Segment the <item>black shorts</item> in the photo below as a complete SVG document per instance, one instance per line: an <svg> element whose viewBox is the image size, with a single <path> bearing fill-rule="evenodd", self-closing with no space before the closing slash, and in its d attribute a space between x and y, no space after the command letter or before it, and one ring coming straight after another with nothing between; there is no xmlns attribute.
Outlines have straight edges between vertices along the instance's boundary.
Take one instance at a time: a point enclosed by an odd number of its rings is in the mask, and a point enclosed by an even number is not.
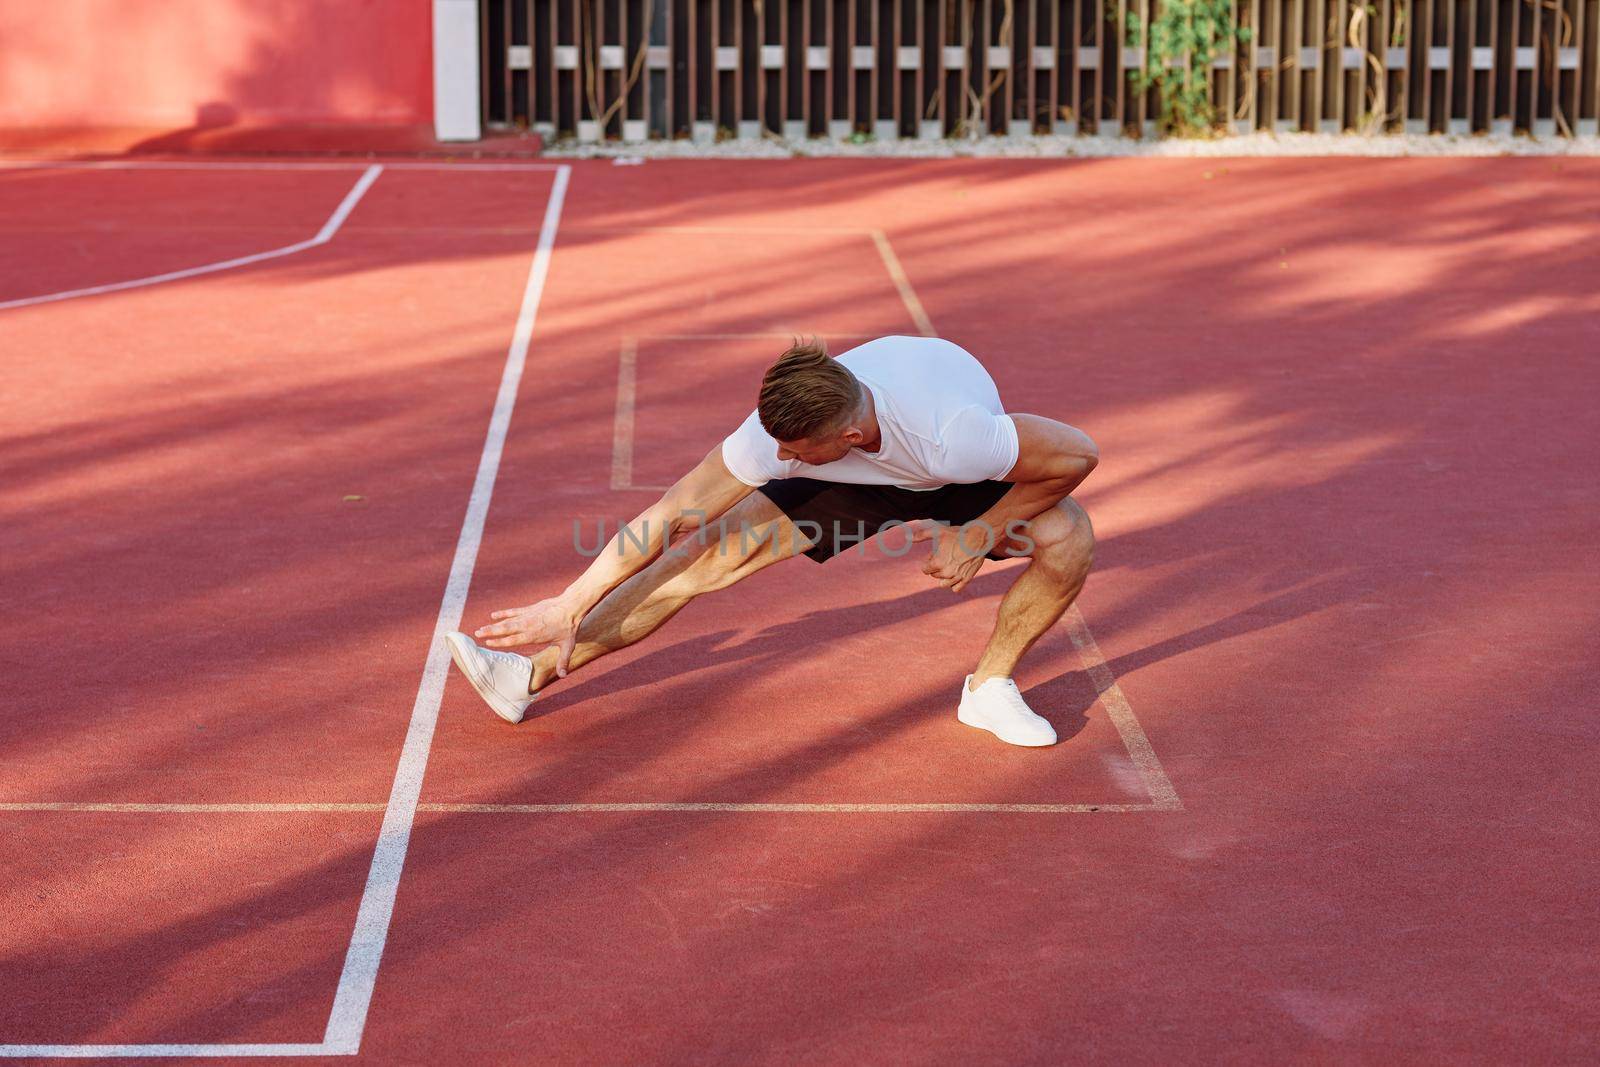
<svg viewBox="0 0 1600 1067"><path fill-rule="evenodd" d="M912 490L893 486L840 483L804 478L772 480L758 489L808 536L820 536L819 542L804 554L821 564L842 550L858 545L887 528L919 519L933 519L958 527L985 514L1013 485L999 481L948 485L932 490ZM991 559L1011 558L996 549L988 554Z"/></svg>

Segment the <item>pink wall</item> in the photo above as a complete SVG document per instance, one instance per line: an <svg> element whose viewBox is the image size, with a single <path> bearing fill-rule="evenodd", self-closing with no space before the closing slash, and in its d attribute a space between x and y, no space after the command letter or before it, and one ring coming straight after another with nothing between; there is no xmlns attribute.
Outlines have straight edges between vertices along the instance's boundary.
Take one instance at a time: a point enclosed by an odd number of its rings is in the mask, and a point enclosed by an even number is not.
<svg viewBox="0 0 1600 1067"><path fill-rule="evenodd" d="M0 0L0 127L136 127L178 129L196 126L323 123L418 124L432 121L431 0Z"/></svg>

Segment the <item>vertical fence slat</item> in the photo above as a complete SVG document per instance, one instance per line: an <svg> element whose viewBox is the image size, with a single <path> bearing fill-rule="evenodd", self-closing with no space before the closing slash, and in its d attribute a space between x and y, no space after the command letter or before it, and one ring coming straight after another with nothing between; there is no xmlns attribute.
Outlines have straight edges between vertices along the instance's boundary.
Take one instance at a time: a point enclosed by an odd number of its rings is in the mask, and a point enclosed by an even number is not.
<svg viewBox="0 0 1600 1067"><path fill-rule="evenodd" d="M1107 36L1114 40L1117 53L1116 63L1109 64L1116 84L1116 96L1113 106L1114 134L1124 137L1127 133L1127 116L1129 105L1127 87L1127 65L1123 60L1123 49L1129 48L1126 17L1131 4L1136 4L1138 0L1119 0L1119 17L1114 27L1107 27Z"/></svg>
<svg viewBox="0 0 1600 1067"><path fill-rule="evenodd" d="M1138 62L1136 69L1142 72L1151 70L1155 66L1150 57L1150 22L1155 13L1153 0L1137 0L1140 16L1140 26ZM1134 101L1134 128L1136 136L1143 137L1152 121L1149 109L1150 94L1155 90L1147 89L1138 89Z"/></svg>
<svg viewBox="0 0 1600 1067"><path fill-rule="evenodd" d="M1484 78L1484 100L1483 107L1485 128L1491 132L1495 132L1498 110L1499 88L1501 64L1499 0L1481 0L1487 10L1484 20L1487 25L1489 36L1488 51L1489 65Z"/></svg>
<svg viewBox="0 0 1600 1067"><path fill-rule="evenodd" d="M1245 95L1242 118L1244 130L1251 132L1258 128L1259 100L1259 50L1263 33L1261 10L1261 0L1250 0L1249 25L1251 29L1250 39L1239 49L1246 57L1235 77L1235 83ZM1242 110L1236 106L1236 113Z"/></svg>
<svg viewBox="0 0 1600 1067"><path fill-rule="evenodd" d="M1530 87L1529 95L1530 99L1528 128L1537 135L1542 133L1545 90L1546 54L1543 22L1544 0L1531 0L1532 24L1529 40L1534 50L1534 65L1529 75Z"/></svg>
<svg viewBox="0 0 1600 1067"><path fill-rule="evenodd" d="M1368 80L1371 75L1371 57L1374 51L1374 22L1372 9L1361 6L1364 0L1357 0L1351 11L1362 10L1357 39L1350 44L1357 49L1358 66L1351 79L1355 95L1354 102L1347 106L1351 128L1363 132L1367 131L1371 120L1372 102Z"/></svg>
<svg viewBox="0 0 1600 1067"><path fill-rule="evenodd" d="M1027 68L1019 63L1016 44L1019 39L1017 23L1017 13L1020 5L1029 0L999 0L1002 20L995 47L1001 50L993 54L997 58L1004 56L1008 64L1002 72L992 77L1003 77L1003 102L997 110L1001 111L998 121L990 126L991 131L1008 134L1013 132L1019 79Z"/></svg>
<svg viewBox="0 0 1600 1067"><path fill-rule="evenodd" d="M1479 6L1480 0L1468 0L1466 17L1462 29L1466 39L1464 48L1459 51L1464 59L1460 67L1464 84L1461 94L1462 102L1462 115L1456 125L1458 132L1467 133L1478 128L1477 109L1481 79L1476 60L1480 46Z"/></svg>
<svg viewBox="0 0 1600 1067"><path fill-rule="evenodd" d="M1310 130L1318 132L1326 131L1329 117L1326 104L1328 52L1328 0L1314 0L1312 24L1302 54L1312 58L1314 65L1310 73L1311 89L1311 105L1308 120Z"/></svg>
<svg viewBox="0 0 1600 1067"><path fill-rule="evenodd" d="M1439 120L1433 127L1442 132L1452 132L1456 128L1456 99L1459 79L1457 75L1457 44L1461 37L1460 21L1461 7L1459 0L1442 0L1445 40L1443 57L1445 62L1440 80L1442 97Z"/></svg>
<svg viewBox="0 0 1600 1067"><path fill-rule="evenodd" d="M1079 3L1073 2L1071 6L1072 23L1070 35L1071 47L1071 82L1068 95L1071 112L1071 133L1078 134L1089 128L1083 121L1083 72L1082 60L1084 52L1083 18Z"/></svg>
<svg viewBox="0 0 1600 1067"><path fill-rule="evenodd" d="M480 97L480 109L485 120L494 121L494 110L491 104L490 87L493 77L491 72L497 68L491 65L490 35L486 30L487 21L490 15L490 8L487 0L479 0L479 25L485 27L485 31L480 33L480 71L483 72L479 79Z"/></svg>
<svg viewBox="0 0 1600 1067"><path fill-rule="evenodd" d="M855 46L860 43L857 32L856 9L857 0L844 0L844 27L836 27L834 39L843 38L842 49L845 65L842 77L845 91L845 98L838 119L849 123L852 132L858 128L862 116L860 108L858 69L855 60Z"/></svg>
<svg viewBox="0 0 1600 1067"><path fill-rule="evenodd" d="M1021 68L1027 71L1027 84L1026 93L1022 94L1022 114L1027 115L1027 131L1037 134L1041 127L1038 118L1050 105L1050 91L1047 87L1043 96L1046 105L1040 108L1040 80L1050 78L1050 70L1037 65L1040 36L1038 32L1038 3L1033 0L1015 0L1027 8L1027 37L1021 45L1026 49L1027 66ZM1013 111L1010 118L1017 118Z"/></svg>
<svg viewBox="0 0 1600 1067"><path fill-rule="evenodd" d="M517 109L514 98L514 72L510 63L505 61L501 75L503 91L509 120L514 121ZM505 50L509 50L513 42L513 26L512 3L508 1L501 5L502 21L502 40Z"/></svg>
<svg viewBox="0 0 1600 1067"><path fill-rule="evenodd" d="M1589 83L1589 95L1580 101L1580 117L1574 131L1584 136L1600 136L1600 8L1596 7L1594 0L1582 0L1579 7L1581 17L1577 37L1580 51L1579 92L1581 97L1584 81Z"/></svg>
<svg viewBox="0 0 1600 1067"><path fill-rule="evenodd" d="M1596 139L1600 134L1600 9L1595 6L1594 0L1586 0L1583 10L1589 13L1590 8L1594 8L1594 18L1585 20L1589 23L1589 32L1579 35L1587 64L1585 77L1589 80L1589 101L1586 106L1587 114L1579 123L1578 129L1585 136Z"/></svg>
<svg viewBox="0 0 1600 1067"><path fill-rule="evenodd" d="M1568 19L1564 20L1562 72L1561 76L1567 87L1564 96L1568 130L1561 131L1565 136L1575 135L1582 115L1583 8L1586 0L1561 0L1563 7L1567 9ZM1570 52L1570 63L1566 56Z"/></svg>
<svg viewBox="0 0 1600 1067"><path fill-rule="evenodd" d="M1355 47L1349 39L1350 7L1348 0L1336 0L1329 26L1329 41L1324 53L1329 63L1327 77L1331 90L1330 118L1332 130L1346 129L1348 122L1347 91L1352 75L1345 63L1346 48Z"/></svg>
<svg viewBox="0 0 1600 1067"><path fill-rule="evenodd" d="M917 122L921 119L922 83L922 64L919 52L914 68L905 61L906 49L918 49L922 36L920 22L923 5L917 0L893 0L894 18L893 53L895 57L894 96L894 115L898 137L913 137L917 136ZM911 33L907 34L908 22L915 22ZM908 13L907 3L914 5Z"/></svg>
<svg viewBox="0 0 1600 1067"><path fill-rule="evenodd" d="M756 32L754 36L755 50L754 106L755 110L754 118L763 134L773 130L769 101L771 75L766 62L766 50L770 43L771 34L769 28L769 4L776 0L768 0L759 5L755 13Z"/></svg>
<svg viewBox="0 0 1600 1067"><path fill-rule="evenodd" d="M1093 88L1093 132L1098 135L1104 135L1106 121L1115 119L1116 98L1108 93L1108 79L1116 80L1120 47L1116 23L1110 23L1100 17L1094 5L1095 0L1084 0L1087 11L1086 19L1093 27L1096 64L1091 73ZM1119 20L1125 0L1119 0ZM1113 123L1112 136L1121 132Z"/></svg>
<svg viewBox="0 0 1600 1067"><path fill-rule="evenodd" d="M967 104L961 109L964 136L977 136L988 129L989 101L986 91L988 47L992 39L991 0L968 0L964 10L966 18L964 23L965 65L961 70L962 98Z"/></svg>
<svg viewBox="0 0 1600 1067"><path fill-rule="evenodd" d="M1062 78L1066 68L1062 62L1061 5L1054 0L1041 0L1049 14L1049 39L1038 47L1047 48L1052 60L1047 72L1048 86L1042 111L1042 131L1046 133L1063 133L1061 121L1062 96L1061 92ZM1035 51L1035 56L1042 54Z"/></svg>
<svg viewBox="0 0 1600 1067"><path fill-rule="evenodd" d="M1222 88L1218 109L1221 131L1227 135L1239 132L1241 73L1251 68L1247 61L1248 45L1242 45L1236 34L1229 32L1223 45L1217 49L1217 55L1226 57L1227 63L1219 72L1214 69L1206 73L1214 92L1219 84ZM1230 27L1251 24L1240 12L1239 0L1230 0L1228 10Z"/></svg>
<svg viewBox="0 0 1600 1067"><path fill-rule="evenodd" d="M1556 131L1566 136L1574 135L1581 113L1581 77L1583 0L1557 0L1565 16L1560 22L1560 31L1557 37L1557 99L1561 103L1565 128Z"/></svg>
<svg viewBox="0 0 1600 1067"><path fill-rule="evenodd" d="M1496 0L1495 22L1497 29L1497 45L1495 59L1497 74L1497 88L1490 132L1507 133L1514 127L1516 121L1518 78L1514 59L1519 39L1518 0Z"/></svg>
<svg viewBox="0 0 1600 1067"><path fill-rule="evenodd" d="M590 119L596 123L597 139L604 139L608 132L601 120L608 98L608 73L601 61L602 51L606 41L606 0L580 0L590 11L590 33L587 50L584 56L586 89L592 84L593 90L587 94L591 110Z"/></svg>
<svg viewBox="0 0 1600 1067"><path fill-rule="evenodd" d="M1416 73L1411 80L1411 98L1405 127L1407 132L1427 132L1432 98L1432 78L1427 59L1432 40L1432 28L1433 20L1430 0L1413 0L1411 24L1410 70Z"/></svg>
<svg viewBox="0 0 1600 1067"><path fill-rule="evenodd" d="M738 35L737 20L732 10L740 0L710 0L712 7L707 23L705 56L707 87L711 114L709 135L713 142L721 140L725 131L734 131L738 120L737 68L738 54ZM730 55L735 65L732 69L725 68L724 64Z"/></svg>
<svg viewBox="0 0 1600 1067"><path fill-rule="evenodd" d="M621 69L615 69L615 76L608 76L603 69L600 82L602 89L600 96L602 110L609 110L615 105L617 113L613 120L612 130L602 131L602 137L613 131L620 134L627 119L627 76L631 68L631 50L628 46L627 21L627 0L618 0L615 25L601 41L611 40L611 47L620 48L622 60Z"/></svg>
<svg viewBox="0 0 1600 1067"><path fill-rule="evenodd" d="M804 133L805 95L805 71L804 67L805 37L801 31L806 16L803 0L782 0L784 19L783 31L782 112L782 123L779 131L782 136L789 137L795 132Z"/></svg>
<svg viewBox="0 0 1600 1067"><path fill-rule="evenodd" d="M1299 52L1304 40L1305 0L1290 0L1282 51L1279 57L1280 70L1287 72L1283 79L1285 91L1283 111L1280 115L1280 124L1287 124L1289 129L1300 129L1302 121L1302 93L1303 71L1299 62Z"/></svg>

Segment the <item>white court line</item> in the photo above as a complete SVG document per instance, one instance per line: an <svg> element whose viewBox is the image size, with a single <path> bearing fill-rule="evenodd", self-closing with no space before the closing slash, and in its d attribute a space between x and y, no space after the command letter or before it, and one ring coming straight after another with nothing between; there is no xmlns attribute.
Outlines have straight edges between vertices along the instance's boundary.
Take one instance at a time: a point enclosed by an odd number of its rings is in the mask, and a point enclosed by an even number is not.
<svg viewBox="0 0 1600 1067"><path fill-rule="evenodd" d="M410 720L323 1040L317 1044L0 1045L0 1057L57 1056L69 1057L266 1056L351 1055L358 1052L390 923L447 675L449 656L441 639L460 622L505 441L550 264L551 255L571 170L563 165L557 169L487 434Z"/></svg>
<svg viewBox="0 0 1600 1067"><path fill-rule="evenodd" d="M620 348L615 410L612 467L610 485L613 490L624 490L632 487L633 435L635 418L637 343L631 338L624 338Z"/></svg>
<svg viewBox="0 0 1600 1067"><path fill-rule="evenodd" d="M287 1057L328 1055L333 1053L325 1045L308 1043L282 1044L39 1044L0 1045L0 1057L111 1058L190 1057Z"/></svg>
<svg viewBox="0 0 1600 1067"><path fill-rule="evenodd" d="M794 336L797 331L787 330L771 330L745 333L703 334L647 334L635 339L652 340L694 341L747 340ZM805 330L798 332L804 335L811 335L827 339L868 339L881 335L871 334L855 334Z"/></svg>
<svg viewBox="0 0 1600 1067"><path fill-rule="evenodd" d="M937 333L928 317L886 235L881 229L871 230L871 237L895 286L900 294L908 312L924 336L935 337Z"/></svg>
<svg viewBox="0 0 1600 1067"><path fill-rule="evenodd" d="M125 160L85 161L21 160L0 160L0 171L81 170L234 170L257 171L328 171L361 169L374 165L367 161L148 161ZM552 171L565 165L544 163L483 162L439 163L395 161L381 164L386 169L451 172L490 171Z"/></svg>
<svg viewBox="0 0 1600 1067"><path fill-rule="evenodd" d="M1031 813L1126 812L1159 810L1155 804L1125 804L935 803L668 802L599 802L591 803L478 804L464 803L438 803L422 805L429 812L498 814L503 813L543 814L548 813L664 812L799 813Z"/></svg>
<svg viewBox="0 0 1600 1067"><path fill-rule="evenodd" d="M415 805L418 812L449 813L524 814L614 812L939 813L998 813L1114 812L1168 810L1158 803L1056 804L1007 803L818 803L796 802L645 802L571 802L511 803L425 802ZM387 810L384 803L142 803L122 802L47 802L0 804L0 813L29 811L144 814L313 813L369 813Z"/></svg>
<svg viewBox="0 0 1600 1067"><path fill-rule="evenodd" d="M120 282L0 302L0 310L9 309L114 292L193 277L248 265L301 252L327 243L335 235L359 202L384 170L383 165L370 165L314 237L280 248L196 267Z"/></svg>
<svg viewBox="0 0 1600 1067"><path fill-rule="evenodd" d="M616 225L612 226L575 224L569 227L569 232L580 233L646 233L650 232L704 234L726 234L737 235L760 234L797 235L818 234L856 236L869 236L875 231L856 227L828 227L820 226L788 227L760 226L652 225Z"/></svg>
<svg viewBox="0 0 1600 1067"><path fill-rule="evenodd" d="M1151 810L1182 811L1184 807L1098 646L1077 605L1073 603L1066 616L1068 635L1078 652L1107 712L1138 771L1145 787L1152 799Z"/></svg>
<svg viewBox="0 0 1600 1067"><path fill-rule="evenodd" d="M333 813L383 811L387 806L382 803L330 803L310 802L298 803L214 802L192 803L150 802L0 802L0 812L60 812L156 814L167 813L256 813L329 812Z"/></svg>
<svg viewBox="0 0 1600 1067"><path fill-rule="evenodd" d="M324 1039L330 1051L353 1054L358 1051L392 914L450 662L443 636L459 626L483 532L484 525L546 280L571 170L564 166L556 172L473 489L431 641L429 653L349 947Z"/></svg>
<svg viewBox="0 0 1600 1067"><path fill-rule="evenodd" d="M731 334L652 334L639 337L626 336L622 339L619 354L618 378L614 419L613 448L610 488L615 491L638 491L665 492L669 486L635 485L632 480L633 470L638 343L642 340L693 341L750 340L792 336L792 331L774 330ZM816 335L824 338L849 339L870 338L870 334L821 333Z"/></svg>

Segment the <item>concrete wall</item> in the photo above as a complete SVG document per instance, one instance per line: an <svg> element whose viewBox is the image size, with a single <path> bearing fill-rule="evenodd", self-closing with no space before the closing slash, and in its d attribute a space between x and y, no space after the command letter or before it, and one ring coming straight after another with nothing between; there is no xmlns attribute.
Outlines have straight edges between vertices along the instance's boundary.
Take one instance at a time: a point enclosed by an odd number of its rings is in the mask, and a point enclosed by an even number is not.
<svg viewBox="0 0 1600 1067"><path fill-rule="evenodd" d="M376 125L433 123L432 0L0 0L0 128L134 128L176 130L214 127L329 124Z"/></svg>

